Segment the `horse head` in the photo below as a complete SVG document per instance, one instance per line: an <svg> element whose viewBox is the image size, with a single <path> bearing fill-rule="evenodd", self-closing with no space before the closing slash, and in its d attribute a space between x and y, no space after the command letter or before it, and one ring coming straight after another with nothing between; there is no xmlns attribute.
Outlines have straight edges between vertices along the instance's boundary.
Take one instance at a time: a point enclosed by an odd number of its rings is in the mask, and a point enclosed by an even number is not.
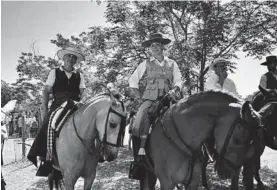
<svg viewBox="0 0 277 190"><path fill-rule="evenodd" d="M118 153L118 149L121 145L122 139L124 134L124 130L126 118L126 113L125 113L123 104L118 100L110 93L107 103L109 105L99 111L97 115L96 122L96 126L98 133L99 139L101 142L102 148L102 155L103 159L107 161L111 161L117 158Z"/></svg>
<svg viewBox="0 0 277 190"><path fill-rule="evenodd" d="M262 123L262 116L252 108L251 104L247 101L242 104L236 103L232 103L228 106L234 109L229 113L233 113L235 115L235 119L232 119L231 125L226 133L222 127L217 127L219 128L214 130L217 134L221 133L218 138L215 139L217 147L216 148L218 153L215 168L219 176L224 179L233 177L238 174L242 165L245 160L253 156L254 152L254 148L253 141L256 140L254 134L255 130L261 129Z"/></svg>

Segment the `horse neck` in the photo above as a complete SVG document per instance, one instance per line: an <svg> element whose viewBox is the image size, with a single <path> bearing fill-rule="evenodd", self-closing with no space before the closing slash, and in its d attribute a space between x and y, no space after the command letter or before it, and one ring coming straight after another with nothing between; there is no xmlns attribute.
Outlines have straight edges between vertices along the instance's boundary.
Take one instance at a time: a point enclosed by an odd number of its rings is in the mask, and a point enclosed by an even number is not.
<svg viewBox="0 0 277 190"><path fill-rule="evenodd" d="M80 117L84 126L83 127L79 127L81 128L80 131L83 135L83 138L87 140L87 141L94 140L99 136L100 129L97 129L97 120L106 121L107 115L106 115L101 112L105 111L104 112L110 107L109 98L108 100L105 96L101 97L96 97L95 100L90 103L87 104L79 111L81 116ZM83 121L88 121L90 122L85 122ZM102 130L105 130L104 127ZM105 127L105 125L102 126Z"/></svg>
<svg viewBox="0 0 277 190"><path fill-rule="evenodd" d="M228 101L198 101L200 102L195 102L193 106L185 107L187 106L177 108L177 106L175 111L173 110L174 119L178 130L176 134L180 138L184 139L187 145L192 149L197 150L201 147L204 142L213 137L213 132L215 128L217 120L218 120L221 113L228 111L228 107L229 103Z"/></svg>

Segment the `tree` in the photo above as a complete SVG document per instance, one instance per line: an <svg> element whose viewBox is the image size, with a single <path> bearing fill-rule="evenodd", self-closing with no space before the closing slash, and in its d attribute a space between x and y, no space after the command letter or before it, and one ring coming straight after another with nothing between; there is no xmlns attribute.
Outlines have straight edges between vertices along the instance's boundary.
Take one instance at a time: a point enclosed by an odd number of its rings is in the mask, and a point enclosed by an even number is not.
<svg viewBox="0 0 277 190"><path fill-rule="evenodd" d="M207 64L213 61L214 58L221 56L228 58L237 58L236 52L240 50L247 52L247 55L256 58L269 53L276 48L276 40L277 34L275 28L277 20L276 6L276 2L238 1L234 1L224 4L219 2L207 1L196 2L166 1L158 2L109 2L107 6L106 15L107 21L111 23L114 31L112 35L116 41L115 46L112 48L117 52L113 55L125 55L116 57L118 62L135 67L141 60L146 58L147 52L140 47L141 42L146 38L147 34L158 31L174 39L173 43L169 48L169 56L176 60L179 66L186 82L185 84L188 94L198 90L202 91L204 88L205 75L207 72ZM231 72L236 68L234 63L230 65ZM134 69L130 68L131 72Z"/></svg>
<svg viewBox="0 0 277 190"><path fill-rule="evenodd" d="M13 92L12 87L10 87L8 83L3 80L1 80L1 107L2 107L11 100L12 100L12 96Z"/></svg>

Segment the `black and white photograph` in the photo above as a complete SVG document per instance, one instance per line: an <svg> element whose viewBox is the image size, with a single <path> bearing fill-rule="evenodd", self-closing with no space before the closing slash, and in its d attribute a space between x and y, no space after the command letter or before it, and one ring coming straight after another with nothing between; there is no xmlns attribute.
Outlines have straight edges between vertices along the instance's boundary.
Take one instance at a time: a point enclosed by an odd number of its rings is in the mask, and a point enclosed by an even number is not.
<svg viewBox="0 0 277 190"><path fill-rule="evenodd" d="M129 0L45 1L2 1L1 0L1 190L265 190L277 190L277 1L206 0L202 1Z"/></svg>

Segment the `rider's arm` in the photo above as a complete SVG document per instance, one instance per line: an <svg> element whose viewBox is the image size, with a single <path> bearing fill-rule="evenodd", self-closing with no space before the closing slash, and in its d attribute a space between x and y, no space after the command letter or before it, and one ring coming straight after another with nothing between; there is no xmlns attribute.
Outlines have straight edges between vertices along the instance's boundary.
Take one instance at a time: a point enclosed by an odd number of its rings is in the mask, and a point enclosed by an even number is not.
<svg viewBox="0 0 277 190"><path fill-rule="evenodd" d="M207 79L205 85L205 91L210 90L222 89L221 85L218 83L219 78L216 74L212 73Z"/></svg>
<svg viewBox="0 0 277 190"><path fill-rule="evenodd" d="M85 80L83 75L82 74L81 72L80 75L80 83L79 87L80 91L80 99L81 101L85 93L84 92L86 87L85 84Z"/></svg>
<svg viewBox="0 0 277 190"><path fill-rule="evenodd" d="M43 117L45 117L47 115L48 111L49 96L52 92L52 88L54 84L56 76L56 72L54 68L53 70L51 70L46 81L44 89L43 88L42 103Z"/></svg>
<svg viewBox="0 0 277 190"><path fill-rule="evenodd" d="M45 86L43 91L42 102L42 108L47 111L48 111L49 96L52 92L52 86L46 85Z"/></svg>
<svg viewBox="0 0 277 190"><path fill-rule="evenodd" d="M173 63L173 81L174 87L177 89L175 90L180 90L182 87L183 82L182 80L182 76L179 68L176 62L174 60ZM178 88L179 86L179 89Z"/></svg>
<svg viewBox="0 0 277 190"><path fill-rule="evenodd" d="M266 89L267 85L267 76L266 75L262 75L260 81L260 86L264 89Z"/></svg>
<svg viewBox="0 0 277 190"><path fill-rule="evenodd" d="M130 75L129 82L129 86L131 90L131 94L137 98L140 99L141 97L141 95L139 91L139 82L146 70L146 60L144 61L139 65L131 76Z"/></svg>

